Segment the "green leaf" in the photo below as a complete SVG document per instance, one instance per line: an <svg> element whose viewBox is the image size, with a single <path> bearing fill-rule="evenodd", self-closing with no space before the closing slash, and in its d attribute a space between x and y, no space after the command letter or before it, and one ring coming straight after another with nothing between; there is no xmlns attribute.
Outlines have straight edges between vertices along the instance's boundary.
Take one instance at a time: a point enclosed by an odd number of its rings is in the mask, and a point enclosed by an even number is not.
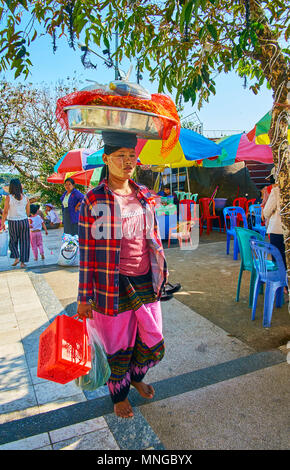
<svg viewBox="0 0 290 470"><path fill-rule="evenodd" d="M110 49L110 45L109 41L105 35L104 34L103 41L105 46L108 50Z"/></svg>
<svg viewBox="0 0 290 470"><path fill-rule="evenodd" d="M218 37L218 34L215 26L212 24L207 23L206 26L209 32L215 41L217 41Z"/></svg>
<svg viewBox="0 0 290 470"><path fill-rule="evenodd" d="M209 82L209 75L208 71L204 65L203 64L201 72L203 80L204 80L207 85Z"/></svg>
<svg viewBox="0 0 290 470"><path fill-rule="evenodd" d="M189 24L191 19L194 3L194 0L190 0L186 5L185 7L185 11L184 15L185 21L188 25Z"/></svg>

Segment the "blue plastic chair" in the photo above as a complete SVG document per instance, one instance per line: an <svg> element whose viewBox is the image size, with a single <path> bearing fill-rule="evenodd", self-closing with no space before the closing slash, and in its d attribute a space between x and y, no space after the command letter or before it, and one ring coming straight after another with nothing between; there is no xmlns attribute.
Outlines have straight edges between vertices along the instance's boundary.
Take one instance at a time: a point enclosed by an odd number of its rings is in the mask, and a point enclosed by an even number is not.
<svg viewBox="0 0 290 470"><path fill-rule="evenodd" d="M264 282L265 286L263 320L263 327L270 327L275 296L276 296L276 308L282 307L284 300L284 294L283 290L287 285L287 278L285 266L278 248L267 242L255 240L251 240L250 243L257 274L254 289L252 311L252 320L254 320L256 311L257 301L260 287ZM267 268L267 263L269 255L273 257L278 269L270 271Z"/></svg>
<svg viewBox="0 0 290 470"><path fill-rule="evenodd" d="M249 300L249 307L252 307L253 299L253 295L255 283L256 275L256 269L254 264L253 259L250 243L250 239L255 239L263 241L263 238L261 234L252 230L240 227L236 227L235 229L237 236L239 246L239 250L241 259L240 271L238 281L236 297L237 303L239 300L240 289L243 271L250 271L251 275L250 281ZM274 262L269 260L267 263L267 269L271 270L278 269ZM263 286L261 286L261 293L263 293Z"/></svg>
<svg viewBox="0 0 290 470"><path fill-rule="evenodd" d="M243 271L250 271L251 273L250 283L249 298L249 307L252 307L253 299L253 295L256 276L256 271L252 255L250 243L249 243L251 239L257 239L263 241L262 236L257 232L245 228L239 227L235 227L239 248L241 258L241 262L239 275L236 296L236 301L239 302L240 289Z"/></svg>
<svg viewBox="0 0 290 470"><path fill-rule="evenodd" d="M233 238L233 259L236 260L238 259L239 247L236 233L235 229L238 225L239 220L242 219L244 228L248 228L247 220L245 212L241 207L233 206L229 207L224 207L223 212L227 237L226 246L226 251L227 255L229 254L231 238ZM240 217L238 222L238 214Z"/></svg>
<svg viewBox="0 0 290 470"><path fill-rule="evenodd" d="M261 234L263 238L265 238L267 227L262 225L262 210L261 205L257 204L253 204L249 206L249 214L250 214L252 230L253 230Z"/></svg>

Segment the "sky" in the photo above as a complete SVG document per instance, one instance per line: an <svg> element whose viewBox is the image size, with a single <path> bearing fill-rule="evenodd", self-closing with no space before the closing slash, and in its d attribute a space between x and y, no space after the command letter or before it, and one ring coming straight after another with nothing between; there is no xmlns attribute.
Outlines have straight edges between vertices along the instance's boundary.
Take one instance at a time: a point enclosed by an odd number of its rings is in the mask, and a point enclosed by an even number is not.
<svg viewBox="0 0 290 470"><path fill-rule="evenodd" d="M216 95L211 95L209 103L205 103L199 111L196 104L193 106L189 103L184 103L185 108L183 112L184 117L196 112L203 126L204 134L214 138L220 136L206 131L215 131L220 130L235 133L251 130L257 121L261 118L271 109L273 101L272 96L272 91L267 89L265 84L257 96L252 91L243 87L244 81L234 73L221 74L215 78L216 84ZM81 81L80 89L88 85L87 79L94 80L99 83L105 84L114 79L114 68L108 69L100 58L90 53L89 57L92 62L97 65L97 69L85 69L82 64L81 59L82 52L77 46L75 51L69 47L65 37L57 41L57 51L53 53L51 36L43 35L30 45L30 59L33 65L27 81L36 84L54 84L60 80L64 80L75 75L77 79ZM140 84L152 93L158 93L158 82L150 83L149 74L144 72ZM11 82L18 83L25 81L22 76L14 80L14 72L9 72L0 75ZM136 83L136 61L132 60L133 69L129 80ZM120 64L120 69L127 72L131 62L127 61ZM102 55L102 48L92 47L97 53ZM111 48L114 49L114 41Z"/></svg>

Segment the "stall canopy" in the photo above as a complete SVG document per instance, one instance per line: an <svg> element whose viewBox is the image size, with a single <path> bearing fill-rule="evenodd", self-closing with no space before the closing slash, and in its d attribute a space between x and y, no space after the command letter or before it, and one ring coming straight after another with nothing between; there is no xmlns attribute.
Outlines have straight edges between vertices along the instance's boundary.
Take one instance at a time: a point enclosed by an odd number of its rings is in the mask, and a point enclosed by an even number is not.
<svg viewBox="0 0 290 470"><path fill-rule="evenodd" d="M142 164L157 165L169 165L173 168L187 167L192 166L194 161L216 156L221 155L222 151L222 147L214 142L199 134L189 129L185 129L181 128L179 140L170 153L164 158L161 151L161 142L157 140L150 140L138 139L138 143L136 148L136 152Z"/></svg>
<svg viewBox="0 0 290 470"><path fill-rule="evenodd" d="M219 140L219 144L223 149L222 153L219 157L211 159L207 159L200 161L198 161L196 166L201 166L210 168L227 166L242 161L255 161L267 164L273 163L273 157L271 147L267 145L257 145L253 142L250 141L245 133L237 134Z"/></svg>
<svg viewBox="0 0 290 470"><path fill-rule="evenodd" d="M247 135L250 141L254 142L259 145L269 145L270 143L270 139L268 134L270 129L271 124L272 114L270 110L269 112L264 115L255 125L253 129L249 131ZM290 123L288 126L288 141L290 144Z"/></svg>

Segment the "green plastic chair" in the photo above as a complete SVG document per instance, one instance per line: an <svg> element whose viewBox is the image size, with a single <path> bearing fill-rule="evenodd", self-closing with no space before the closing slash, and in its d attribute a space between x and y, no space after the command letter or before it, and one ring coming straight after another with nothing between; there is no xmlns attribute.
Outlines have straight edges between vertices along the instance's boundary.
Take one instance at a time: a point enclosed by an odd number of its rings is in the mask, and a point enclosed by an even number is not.
<svg viewBox="0 0 290 470"><path fill-rule="evenodd" d="M260 241L264 241L264 238L259 233L252 230L240 227L235 227L235 229L239 246L241 261L240 269L237 288L236 299L237 303L239 301L240 289L243 271L250 271L251 273L250 285L249 300L249 307L252 307L253 301L253 296L256 277L256 271L253 260L252 255L250 244L250 239L255 239ZM277 269L276 264L269 260L267 263L267 270L273 270Z"/></svg>
<svg viewBox="0 0 290 470"><path fill-rule="evenodd" d="M168 204L167 206L164 206L164 211L166 215L172 215L177 213L177 210L176 205L172 204Z"/></svg>
<svg viewBox="0 0 290 470"><path fill-rule="evenodd" d="M191 198L190 199L195 201L196 202L197 202L198 194L199 193L193 193L195 194L191 194Z"/></svg>
<svg viewBox="0 0 290 470"><path fill-rule="evenodd" d="M179 192L178 195L178 199L180 200L185 199L185 197L186 193L184 192Z"/></svg>

